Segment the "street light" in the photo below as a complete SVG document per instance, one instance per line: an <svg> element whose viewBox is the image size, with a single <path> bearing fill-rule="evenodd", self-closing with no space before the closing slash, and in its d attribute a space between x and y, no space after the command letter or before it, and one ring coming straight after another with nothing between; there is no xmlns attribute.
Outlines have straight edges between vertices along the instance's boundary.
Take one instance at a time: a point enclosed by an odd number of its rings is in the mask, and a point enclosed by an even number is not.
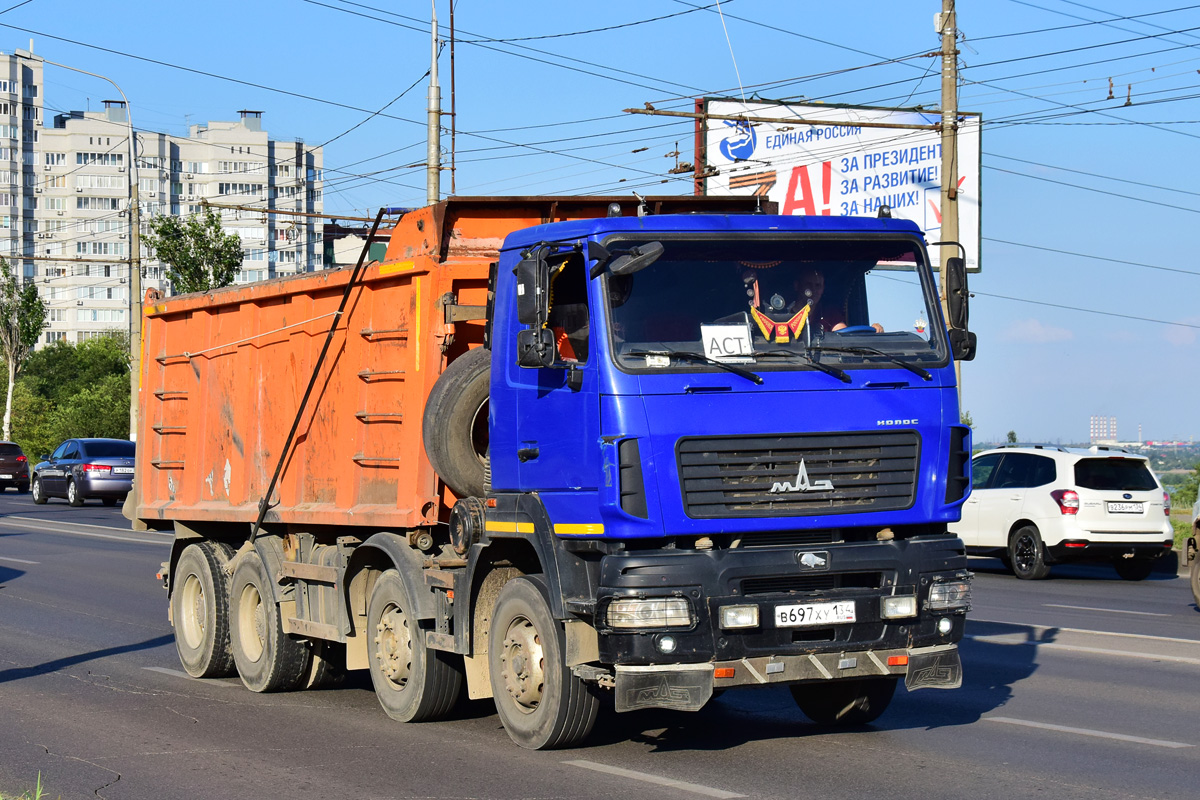
<svg viewBox="0 0 1200 800"><path fill-rule="evenodd" d="M129 234L130 250L129 266L130 270L129 326L131 367L130 439L136 441L139 409L141 358L141 322L140 217L136 148L129 101L117 83L108 77L52 61L24 50L16 50L15 54L20 57L76 72L107 81L119 92L125 105L126 124L129 147L129 194L130 230Z"/></svg>

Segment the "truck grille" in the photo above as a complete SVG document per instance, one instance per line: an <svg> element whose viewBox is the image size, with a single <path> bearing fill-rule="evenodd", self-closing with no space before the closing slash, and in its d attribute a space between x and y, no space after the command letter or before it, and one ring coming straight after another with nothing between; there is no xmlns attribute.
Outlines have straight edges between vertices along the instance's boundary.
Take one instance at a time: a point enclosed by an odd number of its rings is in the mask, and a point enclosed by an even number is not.
<svg viewBox="0 0 1200 800"><path fill-rule="evenodd" d="M718 518L772 515L807 515L869 512L910 508L914 499L920 440L915 430L826 434L802 434L680 439L677 454L685 511L691 518Z"/></svg>
<svg viewBox="0 0 1200 800"><path fill-rule="evenodd" d="M801 592L817 592L835 589L879 589L882 582L882 572L853 572L851 573L829 573L757 578L749 578L742 581L742 591L744 596Z"/></svg>

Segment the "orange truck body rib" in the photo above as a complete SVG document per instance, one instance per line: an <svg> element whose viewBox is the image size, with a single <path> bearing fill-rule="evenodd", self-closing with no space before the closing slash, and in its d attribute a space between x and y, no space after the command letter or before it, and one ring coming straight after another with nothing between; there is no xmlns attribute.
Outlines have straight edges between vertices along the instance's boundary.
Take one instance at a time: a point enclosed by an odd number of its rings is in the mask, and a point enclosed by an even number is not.
<svg viewBox="0 0 1200 800"><path fill-rule="evenodd" d="M264 522L269 524L411 529L444 520L454 496L439 482L424 453L421 427L425 400L446 364L460 353L483 344L484 320L446 323L445 305L486 306L490 266L508 232L548 222L604 216L611 202L621 203L626 215L637 209L628 197L456 198L403 215L393 230L385 259L364 269L338 326ZM149 293L145 307L135 517L151 527L164 527L170 520L253 523L352 269L342 269L164 299ZM703 207L703 198L647 198L651 212L665 213L682 200L690 211ZM729 198L712 198L728 207Z"/></svg>

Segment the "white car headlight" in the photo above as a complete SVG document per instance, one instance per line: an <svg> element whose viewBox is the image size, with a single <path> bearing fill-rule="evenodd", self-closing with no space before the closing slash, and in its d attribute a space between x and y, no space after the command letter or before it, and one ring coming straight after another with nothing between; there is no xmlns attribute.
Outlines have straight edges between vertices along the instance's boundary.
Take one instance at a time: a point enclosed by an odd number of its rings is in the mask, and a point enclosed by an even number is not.
<svg viewBox="0 0 1200 800"><path fill-rule="evenodd" d="M609 626L616 629L663 628L670 627L690 627L693 622L691 610L687 600L683 598L646 598L644 599L616 599L609 604L606 617Z"/></svg>

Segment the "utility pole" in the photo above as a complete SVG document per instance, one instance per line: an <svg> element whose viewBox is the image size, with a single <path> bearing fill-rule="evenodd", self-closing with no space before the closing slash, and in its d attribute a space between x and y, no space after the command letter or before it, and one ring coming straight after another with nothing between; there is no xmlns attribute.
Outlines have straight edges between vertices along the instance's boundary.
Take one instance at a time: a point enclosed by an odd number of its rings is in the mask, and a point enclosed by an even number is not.
<svg viewBox="0 0 1200 800"><path fill-rule="evenodd" d="M935 18L942 38L941 131L941 241L953 244L942 244L940 255L940 294L943 316L949 322L947 287L948 260L959 255L957 244L959 238L957 131L957 38L955 0L942 0L942 13ZM961 362L956 360L955 365L959 404L961 409L962 395Z"/></svg>
<svg viewBox="0 0 1200 800"><path fill-rule="evenodd" d="M431 62L427 109L428 118L427 149L427 202L430 206L440 201L440 88L438 82L438 26L436 12L436 0L431 0L432 13L431 36Z"/></svg>

